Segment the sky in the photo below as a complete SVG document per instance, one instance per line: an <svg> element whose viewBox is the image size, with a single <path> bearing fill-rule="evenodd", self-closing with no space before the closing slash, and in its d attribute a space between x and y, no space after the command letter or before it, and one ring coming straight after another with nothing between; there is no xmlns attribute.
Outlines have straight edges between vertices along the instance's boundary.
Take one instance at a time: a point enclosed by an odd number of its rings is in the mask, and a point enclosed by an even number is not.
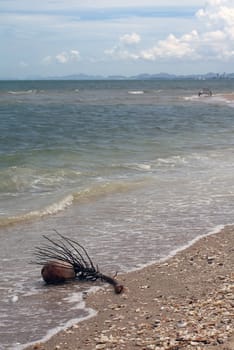
<svg viewBox="0 0 234 350"><path fill-rule="evenodd" d="M15 78L19 79L39 77L63 76L75 74L102 75L102 76L121 75L130 76L144 73L153 74L163 72L171 74L204 74L208 72L223 73L234 73L234 0L110 0L39 0L35 2L31 0L0 0L0 79Z"/></svg>

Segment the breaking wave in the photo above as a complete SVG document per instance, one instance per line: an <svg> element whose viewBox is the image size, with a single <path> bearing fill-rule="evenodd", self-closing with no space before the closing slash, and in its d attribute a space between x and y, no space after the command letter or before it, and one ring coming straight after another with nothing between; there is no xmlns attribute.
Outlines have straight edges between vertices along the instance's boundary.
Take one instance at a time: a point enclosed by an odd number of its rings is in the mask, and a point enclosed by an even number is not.
<svg viewBox="0 0 234 350"><path fill-rule="evenodd" d="M54 215L58 213L67 209L74 204L82 203L96 200L105 196L117 193L124 193L135 189L139 187L144 185L145 182L142 179L141 181L129 182L113 182L102 184L98 184L91 186L93 187L83 189L80 191L69 194L65 196L61 199L53 203L46 206L41 209L29 211L25 213L17 215L9 216L0 218L0 227L6 226L23 222L28 221L35 220L42 217L50 215Z"/></svg>
<svg viewBox="0 0 234 350"><path fill-rule="evenodd" d="M131 90L127 92L129 93L127 94L137 95L144 94L144 91L142 90Z"/></svg>

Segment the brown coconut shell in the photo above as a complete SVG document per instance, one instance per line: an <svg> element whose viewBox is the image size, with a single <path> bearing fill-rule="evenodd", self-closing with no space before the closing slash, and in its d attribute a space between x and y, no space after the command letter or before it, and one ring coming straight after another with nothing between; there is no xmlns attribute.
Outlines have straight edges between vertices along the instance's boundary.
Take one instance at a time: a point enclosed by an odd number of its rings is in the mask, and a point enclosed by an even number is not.
<svg viewBox="0 0 234 350"><path fill-rule="evenodd" d="M66 282L68 280L75 279L76 275L76 274L73 267L71 263L60 261L48 261L43 267L41 271L41 274L44 281L48 284L57 284Z"/></svg>

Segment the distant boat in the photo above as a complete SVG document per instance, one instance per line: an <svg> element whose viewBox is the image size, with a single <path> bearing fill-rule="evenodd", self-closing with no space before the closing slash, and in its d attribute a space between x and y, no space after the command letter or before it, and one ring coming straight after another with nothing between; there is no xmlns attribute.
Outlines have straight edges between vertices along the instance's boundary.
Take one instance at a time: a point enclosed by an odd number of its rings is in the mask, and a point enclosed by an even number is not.
<svg viewBox="0 0 234 350"><path fill-rule="evenodd" d="M198 93L199 98L200 96L211 97L212 95L212 91L211 90L207 88L202 88L204 89L201 89Z"/></svg>

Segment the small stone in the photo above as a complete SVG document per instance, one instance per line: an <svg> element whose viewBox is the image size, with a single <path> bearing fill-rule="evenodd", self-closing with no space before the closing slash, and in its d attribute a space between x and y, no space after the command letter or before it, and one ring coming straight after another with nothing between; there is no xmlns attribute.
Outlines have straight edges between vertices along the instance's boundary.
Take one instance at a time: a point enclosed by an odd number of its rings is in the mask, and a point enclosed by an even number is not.
<svg viewBox="0 0 234 350"><path fill-rule="evenodd" d="M76 324L71 327L74 329L76 329L80 327L78 326L80 325Z"/></svg>
<svg viewBox="0 0 234 350"><path fill-rule="evenodd" d="M200 344L199 343L195 341L191 341L190 343L192 346L196 346Z"/></svg>
<svg viewBox="0 0 234 350"><path fill-rule="evenodd" d="M102 343L101 344L108 342L109 339L108 336L102 334L99 340L98 339L98 343Z"/></svg>
<svg viewBox="0 0 234 350"><path fill-rule="evenodd" d="M177 327L182 328L183 328L187 326L187 322L186 322L182 320L181 320L177 322Z"/></svg>
<svg viewBox="0 0 234 350"><path fill-rule="evenodd" d="M161 322L159 319L158 319L154 320L154 322L152 323L152 327L155 328L159 326Z"/></svg>
<svg viewBox="0 0 234 350"><path fill-rule="evenodd" d="M34 345L33 348L35 350L37 350L41 348L41 345L42 344L38 343Z"/></svg>
<svg viewBox="0 0 234 350"><path fill-rule="evenodd" d="M147 289L151 287L148 285L144 285L139 288L143 289Z"/></svg>
<svg viewBox="0 0 234 350"><path fill-rule="evenodd" d="M207 261L209 264L214 263L212 262L216 259L215 258L214 256L207 256Z"/></svg>
<svg viewBox="0 0 234 350"><path fill-rule="evenodd" d="M95 348L97 350L105 349L106 345L107 344L97 344Z"/></svg>

